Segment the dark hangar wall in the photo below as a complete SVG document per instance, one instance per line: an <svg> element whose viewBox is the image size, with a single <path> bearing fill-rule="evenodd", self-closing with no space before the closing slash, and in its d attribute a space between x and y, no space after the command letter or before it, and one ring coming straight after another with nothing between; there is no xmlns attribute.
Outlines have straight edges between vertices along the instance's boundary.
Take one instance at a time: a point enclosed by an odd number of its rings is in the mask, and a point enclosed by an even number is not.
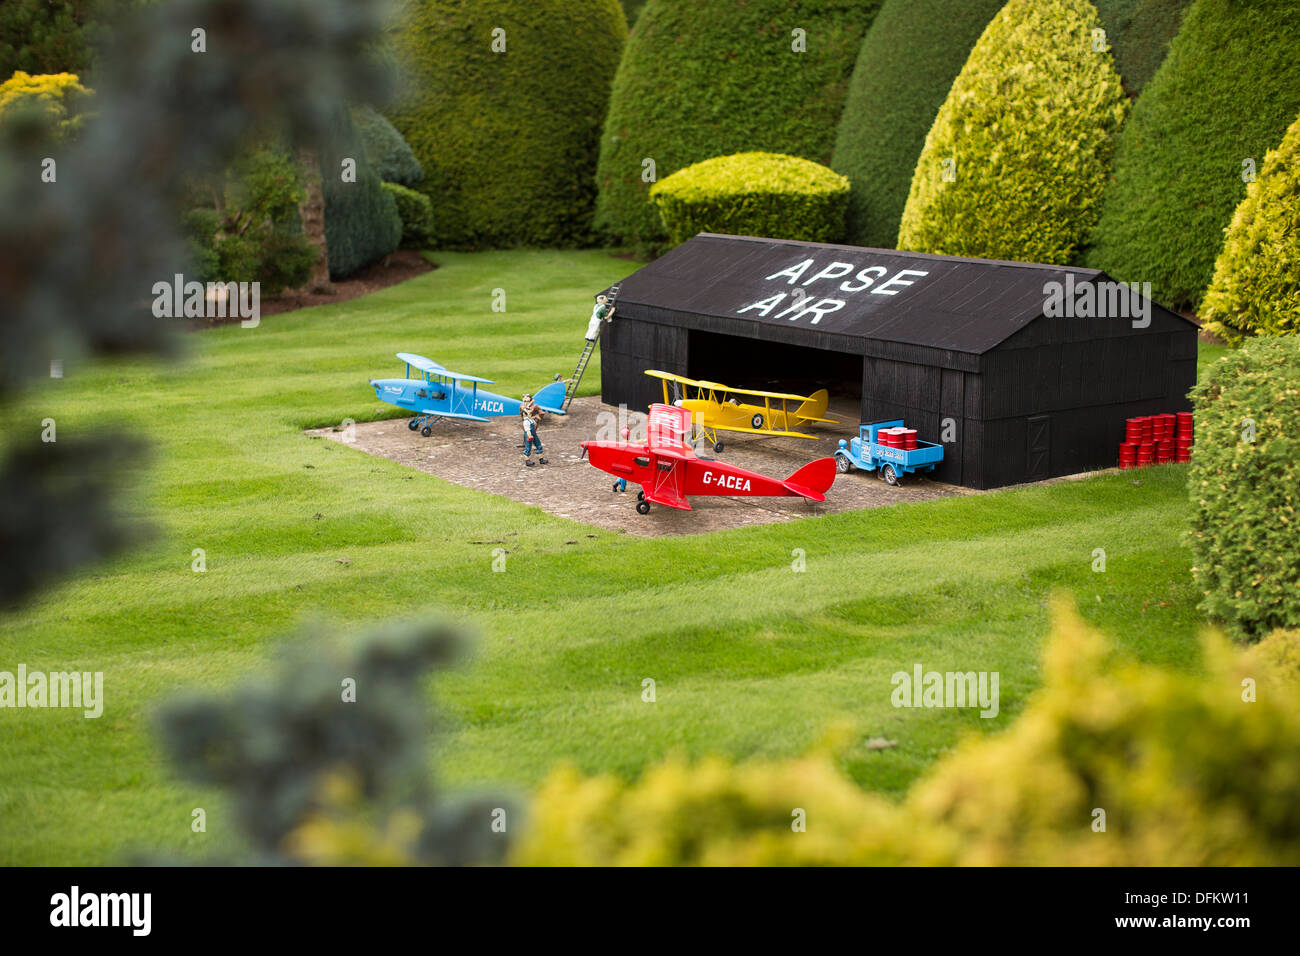
<svg viewBox="0 0 1300 956"><path fill-rule="evenodd" d="M821 371L832 393L851 394L855 362L861 366L861 421L902 418L927 440L941 441L948 418L957 426L935 479L976 488L990 488L1113 466L1126 417L1190 408L1186 395L1196 378L1196 325L1151 302L1150 324L1136 329L1128 318L1096 319L1044 316L1048 281L1079 290L1110 278L1093 270L951 258L884 250L701 234L624 280L614 322L601 333L603 401L639 410L662 398L662 384L644 375L648 367L743 387L773 387L750 379L787 367L795 382ZM754 311L753 302L793 285L782 278L828 266L862 269L840 294L823 281L815 295L841 294L843 308L815 322ZM883 282L872 291L856 287L875 269Z"/></svg>

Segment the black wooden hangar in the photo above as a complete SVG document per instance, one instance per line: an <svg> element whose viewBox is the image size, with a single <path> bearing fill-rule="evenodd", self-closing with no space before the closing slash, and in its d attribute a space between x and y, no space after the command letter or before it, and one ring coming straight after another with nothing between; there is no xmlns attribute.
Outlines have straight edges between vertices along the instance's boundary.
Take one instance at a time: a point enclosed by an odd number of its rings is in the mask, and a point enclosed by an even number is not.
<svg viewBox="0 0 1300 956"><path fill-rule="evenodd" d="M1189 409L1188 392L1196 380L1197 326L1095 270L749 237L700 234L620 282L614 320L601 335L602 401L640 409L662 399L662 384L643 372L657 369L732 386L786 391L827 386L834 396L860 398L862 422L901 418L925 440L945 442L945 459L933 478L974 488L990 488L1113 466L1127 417Z"/></svg>

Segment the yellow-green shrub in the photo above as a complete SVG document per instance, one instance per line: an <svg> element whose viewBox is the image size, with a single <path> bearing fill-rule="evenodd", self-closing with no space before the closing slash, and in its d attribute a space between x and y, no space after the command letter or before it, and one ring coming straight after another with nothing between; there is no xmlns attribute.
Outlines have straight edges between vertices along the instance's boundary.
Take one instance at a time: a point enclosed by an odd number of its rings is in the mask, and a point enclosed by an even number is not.
<svg viewBox="0 0 1300 956"><path fill-rule="evenodd" d="M1257 180L1248 185L1246 197L1237 208L1227 232L1225 244L1217 260L1213 278L1203 302L1202 316L1206 328L1235 346L1249 334L1294 334L1300 330L1300 118L1290 127L1278 148L1268 152Z"/></svg>
<svg viewBox="0 0 1300 956"><path fill-rule="evenodd" d="M9 122L23 116L35 117L59 140L75 133L81 114L92 91L82 85L77 75L70 73L30 75L22 71L16 71L9 79L0 84L0 122Z"/></svg>
<svg viewBox="0 0 1300 956"><path fill-rule="evenodd" d="M700 864L857 864L1294 865L1300 862L1300 688L1295 634L1276 636L1247 653L1208 633L1202 671L1169 670L1125 660L1063 601L1053 608L1053 632L1044 654L1044 685L1007 733L969 739L944 758L897 804L859 789L845 778L826 749L800 759L732 764L714 758L690 764L676 757L652 768L633 784L608 776L584 778L571 769L558 770L541 786L514 862L537 865ZM806 832L791 829L795 808L806 811ZM1245 699L1245 679L1256 681L1255 700Z"/></svg>
<svg viewBox="0 0 1300 956"><path fill-rule="evenodd" d="M898 248L934 253L1053 263L1068 263L1095 223L1114 148L1113 137L1123 119L1127 102L1110 53L1093 50L1093 30L1101 26L1097 12L1089 0L1012 0L990 21L956 80L929 133L916 168L900 227Z"/></svg>
<svg viewBox="0 0 1300 956"><path fill-rule="evenodd" d="M1193 392L1196 436L1188 479L1193 510L1190 539L1194 579L1203 594L1202 609L1243 637L1256 638L1278 627L1300 627L1300 336L1256 337L1211 365Z"/></svg>
<svg viewBox="0 0 1300 956"><path fill-rule="evenodd" d="M819 164L793 156L759 152L748 152L706 160L687 167L657 183L649 190L673 246L702 231L834 243L842 238L850 185L848 179Z"/></svg>

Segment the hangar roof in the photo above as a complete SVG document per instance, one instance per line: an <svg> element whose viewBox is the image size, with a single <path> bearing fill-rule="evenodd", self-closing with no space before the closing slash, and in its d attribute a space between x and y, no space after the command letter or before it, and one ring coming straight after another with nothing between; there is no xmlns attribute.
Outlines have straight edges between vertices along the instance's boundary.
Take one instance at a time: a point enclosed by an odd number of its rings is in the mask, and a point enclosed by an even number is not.
<svg viewBox="0 0 1300 956"><path fill-rule="evenodd" d="M701 233L626 278L620 285L618 304L640 304L671 311L717 316L785 327L975 354L986 353L1044 314L1049 282L1059 282L1067 290L1108 278L1103 272L1081 268L966 258L840 245ZM1153 302L1153 311L1166 312Z"/></svg>

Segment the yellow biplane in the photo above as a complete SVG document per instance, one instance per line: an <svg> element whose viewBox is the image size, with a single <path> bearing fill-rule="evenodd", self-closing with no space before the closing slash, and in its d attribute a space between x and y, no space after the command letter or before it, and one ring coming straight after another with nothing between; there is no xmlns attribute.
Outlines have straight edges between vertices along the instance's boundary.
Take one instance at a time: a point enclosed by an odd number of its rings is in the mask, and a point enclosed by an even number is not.
<svg viewBox="0 0 1300 956"><path fill-rule="evenodd" d="M692 411L693 426L713 445L714 452L722 452L723 446L716 433L722 431L816 439L818 436L794 430L809 422L837 423L835 419L823 418L828 404L828 392L823 388L809 396L734 388L717 383L695 380L659 370L647 370L645 374L662 380L665 404L678 406ZM788 408L791 402L800 403L795 409Z"/></svg>

